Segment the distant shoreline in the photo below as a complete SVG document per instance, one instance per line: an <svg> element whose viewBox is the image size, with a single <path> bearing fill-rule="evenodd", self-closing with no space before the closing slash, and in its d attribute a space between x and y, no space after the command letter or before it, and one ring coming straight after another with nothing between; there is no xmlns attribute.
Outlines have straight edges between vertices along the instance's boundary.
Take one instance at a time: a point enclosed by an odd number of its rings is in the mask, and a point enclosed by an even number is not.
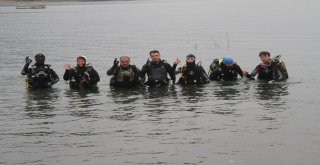
<svg viewBox="0 0 320 165"><path fill-rule="evenodd" d="M35 5L40 5L38 4L45 5L63 5L74 4L78 4L84 2L95 2L112 1L118 1L116 0L91 0L93 1L87 0L35 0L31 1L23 0L25 1L19 0L0 0L0 6L11 6L24 5L28 4Z"/></svg>
<svg viewBox="0 0 320 165"><path fill-rule="evenodd" d="M67 4L77 3L80 1L71 1L65 0L67 1L63 0L59 1L60 0L48 1L29 1L31 2L24 1L8 0L0 0L0 6L12 6L21 5L32 4L30 5L37 4L51 5L60 4Z"/></svg>

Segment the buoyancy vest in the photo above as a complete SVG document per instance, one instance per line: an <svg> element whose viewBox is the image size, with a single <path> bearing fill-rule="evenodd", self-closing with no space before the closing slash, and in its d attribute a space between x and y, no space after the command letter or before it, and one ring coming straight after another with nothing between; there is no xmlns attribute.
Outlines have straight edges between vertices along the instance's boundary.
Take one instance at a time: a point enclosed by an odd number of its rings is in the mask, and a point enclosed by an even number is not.
<svg viewBox="0 0 320 165"><path fill-rule="evenodd" d="M259 70L258 79L271 80L272 80L273 76L273 71L271 66L269 65L271 64L265 64L261 63L260 65L259 63Z"/></svg>
<svg viewBox="0 0 320 165"><path fill-rule="evenodd" d="M184 84L188 84L199 83L198 81L200 81L200 74L202 66L201 67L200 61L198 64L192 63L194 64L189 64L189 65L187 64L182 67L180 71L181 76L182 80L183 78Z"/></svg>
<svg viewBox="0 0 320 165"><path fill-rule="evenodd" d="M210 66L210 77L212 76L211 73L215 72L213 73L217 74L215 75L216 79L230 80L237 79L238 74L236 69L232 68L229 68L225 66L223 62L223 58L219 58L221 59L214 59L213 63Z"/></svg>
<svg viewBox="0 0 320 165"><path fill-rule="evenodd" d="M117 82L130 82L134 81L135 77L136 77L135 73L135 69L133 68L136 66L130 66L126 68L120 67L118 67L114 74Z"/></svg>
<svg viewBox="0 0 320 165"><path fill-rule="evenodd" d="M50 70L50 65L44 64L46 65L40 66L32 65L31 68L30 76L35 76L33 77L37 78L38 81L50 81L51 79L49 72Z"/></svg>
<svg viewBox="0 0 320 165"><path fill-rule="evenodd" d="M29 67L29 72L26 78L25 83L26 81L26 86L31 88L44 87L51 86L47 83L52 81L52 78L50 74L50 65L46 64L45 65L37 66L38 65L33 65Z"/></svg>
<svg viewBox="0 0 320 165"><path fill-rule="evenodd" d="M79 85L80 80L83 79L90 79L90 76L91 70L94 68L88 64L87 64L85 68L81 68L81 69L77 66L73 67L71 71L73 72L71 72L70 81L70 86L73 87L78 87Z"/></svg>
<svg viewBox="0 0 320 165"><path fill-rule="evenodd" d="M237 70L233 69L225 68L227 69L222 69L222 74L223 78L227 80L232 79L237 79L238 75L238 74Z"/></svg>
<svg viewBox="0 0 320 165"><path fill-rule="evenodd" d="M168 82L167 73L167 72L163 64L164 62L165 61L161 61L160 63L149 62L148 64L149 68L149 76L148 74L149 79L147 79L153 83L157 83L159 82L163 83L167 83Z"/></svg>
<svg viewBox="0 0 320 165"><path fill-rule="evenodd" d="M185 69L184 73L185 77L187 80L192 80L190 81L195 80L196 80L198 73L198 69L196 65L188 65L184 67L186 68Z"/></svg>

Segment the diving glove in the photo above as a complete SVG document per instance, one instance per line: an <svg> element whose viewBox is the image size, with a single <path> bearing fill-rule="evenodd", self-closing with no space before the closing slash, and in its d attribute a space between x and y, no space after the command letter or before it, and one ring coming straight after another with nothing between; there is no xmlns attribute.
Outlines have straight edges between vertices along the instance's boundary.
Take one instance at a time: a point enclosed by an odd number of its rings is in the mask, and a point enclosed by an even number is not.
<svg viewBox="0 0 320 165"><path fill-rule="evenodd" d="M254 80L256 79L249 74L247 74L246 77L250 80Z"/></svg>
<svg viewBox="0 0 320 165"><path fill-rule="evenodd" d="M28 55L25 59L26 64L30 65L29 64L32 62L31 58L30 60Z"/></svg>
<svg viewBox="0 0 320 165"><path fill-rule="evenodd" d="M115 68L118 66L119 62L119 60L118 62L116 57L113 64L114 69Z"/></svg>

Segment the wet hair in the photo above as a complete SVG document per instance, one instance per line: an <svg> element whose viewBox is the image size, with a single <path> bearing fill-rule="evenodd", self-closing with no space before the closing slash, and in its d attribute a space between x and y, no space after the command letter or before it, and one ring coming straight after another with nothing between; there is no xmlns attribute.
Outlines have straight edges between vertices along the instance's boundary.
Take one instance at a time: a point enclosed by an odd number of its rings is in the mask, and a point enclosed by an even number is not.
<svg viewBox="0 0 320 165"><path fill-rule="evenodd" d="M186 58L193 57L195 60L196 58L194 54L189 54L186 56Z"/></svg>
<svg viewBox="0 0 320 165"><path fill-rule="evenodd" d="M157 50L153 50L149 52L150 57L152 55L150 54L156 53L160 54L161 53Z"/></svg>
<svg viewBox="0 0 320 165"><path fill-rule="evenodd" d="M270 53L267 51L262 51L259 53L259 57L263 55L266 55L270 57Z"/></svg>

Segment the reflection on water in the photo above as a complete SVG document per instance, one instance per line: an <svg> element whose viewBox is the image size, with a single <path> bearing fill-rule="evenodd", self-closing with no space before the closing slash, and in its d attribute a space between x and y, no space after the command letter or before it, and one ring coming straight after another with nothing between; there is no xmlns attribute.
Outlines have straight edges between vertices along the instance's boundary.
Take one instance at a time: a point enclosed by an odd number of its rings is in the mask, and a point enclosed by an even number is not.
<svg viewBox="0 0 320 165"><path fill-rule="evenodd" d="M200 86L195 84L195 85L182 86L181 88L181 92L183 96L186 96L187 101L192 102L190 103L195 103L199 101L202 97L203 99L204 93L205 95L204 88L205 90L204 86Z"/></svg>
<svg viewBox="0 0 320 165"><path fill-rule="evenodd" d="M54 110L56 104L58 104L59 96L59 90L54 88L47 88L45 89L26 89L26 97L25 102L26 100L25 110L26 114L30 117L35 118L49 118L55 116L55 113L52 113Z"/></svg>
<svg viewBox="0 0 320 165"><path fill-rule="evenodd" d="M317 95L315 91L319 77L301 73L307 71L317 71L319 32L318 6L300 1L302 5L292 6L295 1L288 6L287 2L280 1L252 3L253 1L241 1L232 6L229 1L221 0L215 1L205 0L191 1L162 1L127 1L107 2L91 5L84 3L80 5L64 5L50 6L47 10L19 12L13 7L0 7L0 37L0 59L3 63L0 70L3 76L0 80L2 97L0 99L0 164L144 164L228 164L247 165L258 161L260 165L275 164L319 164L318 131L319 116ZM285 54L292 81L303 80L302 84L265 84L254 81L214 82L201 86L180 86L176 84L159 88L143 87L136 89L113 89L108 86L107 76L102 74L98 90L71 90L62 80L51 89L25 92L20 73L25 56L43 52L61 79L65 70L63 66L67 61L73 61L77 53L89 56L88 60L101 72L111 65L115 55L129 54L132 58L132 62L140 68L144 63L150 49L159 49L162 53L162 57L172 63L177 56L181 58L189 52L196 53L198 61L203 60L203 67L208 68L214 56L233 55L242 66L254 67L258 61L257 52L265 48L274 53ZM153 12L156 5L158 12ZM302 94L308 97L301 98Z"/></svg>
<svg viewBox="0 0 320 165"><path fill-rule="evenodd" d="M287 104L287 100L286 96L289 94L288 89L288 85L290 85L286 83L272 84L268 84L264 82L257 82L259 83L253 85L255 85L254 92L255 97L256 95L257 104L263 107L264 112L263 110L260 114L256 115L256 119L259 121L266 123L266 128L261 129L259 132L261 133L265 133L272 130L276 130L281 128L283 124L287 123L284 119L288 118L288 116L284 116L284 114L285 110L289 108Z"/></svg>
<svg viewBox="0 0 320 165"><path fill-rule="evenodd" d="M214 95L218 98L216 99L227 100L238 100L240 95L239 86L240 86L238 81L232 81L228 82L222 82L216 85L218 85L218 86L217 90L214 91Z"/></svg>
<svg viewBox="0 0 320 165"><path fill-rule="evenodd" d="M65 89L65 90L64 94L67 99L67 102L63 104L65 105L67 110L70 110L70 115L80 117L92 117L96 116L94 113L95 110L98 110L92 108L99 104L100 104L96 98L97 95L98 97L100 92L99 92L98 88L94 88L96 89L83 89L79 90L71 89Z"/></svg>
<svg viewBox="0 0 320 165"><path fill-rule="evenodd" d="M33 138L41 136L49 139L54 136L70 140L62 144L68 149L74 146L80 146L74 156L81 157L81 152L89 153L98 158L97 150L105 151L95 140L112 146L103 139L107 138L120 146L113 146L111 155L119 159L123 157L142 155L138 153L151 154L156 151L155 158L168 157L167 153L179 156L175 150L160 152L162 145L174 145L185 149L181 151L189 151L190 144L200 146L213 145L216 141L225 143L222 148L232 150L231 142L227 143L223 140L226 133L237 134L245 132L250 134L253 122L247 117L253 115L258 119L258 133L252 134L264 134L281 128L284 121L279 117L279 113L269 114L269 111L252 111L246 115L244 103L251 98L253 91L260 106L270 102L275 109L275 103L283 101L282 97L288 94L287 86L249 83L239 81L235 82L212 83L202 86L181 86L177 85L158 88L141 87L137 88L111 88L106 91L79 90L65 89L63 93L56 89L49 89L45 92L33 91L27 95L28 110L37 107L37 113L42 109L47 109L42 113L51 114L57 109L57 103L59 108L63 108L65 112L59 112L65 114L67 127L52 129L56 122L48 121L52 123L38 122L28 127L34 128L15 131L7 136L26 136ZM154 150L141 147L144 142L154 145ZM44 102L46 100L53 100L51 106ZM251 123L248 125L241 125L241 120ZM121 141L127 141L126 145L120 145ZM237 151L244 154L245 149ZM46 107L40 108L39 104ZM76 143L71 139L76 139ZM251 151L256 149L246 149ZM225 154L230 154L227 150ZM278 106L278 110L282 108ZM189 160L185 162L193 162Z"/></svg>
<svg viewBox="0 0 320 165"><path fill-rule="evenodd" d="M258 104L262 105L264 107L268 110L279 110L277 109L283 110L287 108L286 104L286 100L285 96L286 96L289 94L288 89L288 84L286 83L272 84L262 83L258 83L256 87L255 86L255 91L254 93L256 97L258 100Z"/></svg>
<svg viewBox="0 0 320 165"><path fill-rule="evenodd" d="M233 114L237 110L237 106L242 102L246 101L248 99L248 95L247 94L250 89L249 85L242 81L238 80L239 81L233 81L219 82L215 83L215 86L213 94L215 99L215 103L213 106L212 113L217 114Z"/></svg>
<svg viewBox="0 0 320 165"><path fill-rule="evenodd" d="M196 85L180 86L178 87L181 89L180 92L181 93L177 99L178 99L176 104L179 108L180 110L191 111L196 111L200 109L205 106L206 106L204 102L208 101L209 98L205 96L210 92L210 89L208 87L206 90L207 85L198 85L194 84ZM200 113L200 111L196 112L199 113Z"/></svg>
<svg viewBox="0 0 320 165"><path fill-rule="evenodd" d="M114 105L117 105L115 106L111 106L112 112L111 110L112 114L108 117L113 120L125 121L129 121L134 119L139 116L138 110L142 108L139 108L140 105L138 100L143 99L141 93L144 89L140 86L135 86L137 87L124 88L126 87L110 87L110 93L107 94L108 97L111 97L112 100Z"/></svg>
<svg viewBox="0 0 320 165"><path fill-rule="evenodd" d="M119 103L125 104L129 104L133 103L138 100L143 89L139 86L135 87L126 88L120 87L110 87L110 94L106 95L111 97L113 100L115 102L121 104Z"/></svg>
<svg viewBox="0 0 320 165"><path fill-rule="evenodd" d="M170 89L174 89L175 88L170 88L170 86L168 85L164 85L155 87L151 86L145 86L145 89L143 93L145 98L148 99L150 99L162 97L169 97L170 93Z"/></svg>

